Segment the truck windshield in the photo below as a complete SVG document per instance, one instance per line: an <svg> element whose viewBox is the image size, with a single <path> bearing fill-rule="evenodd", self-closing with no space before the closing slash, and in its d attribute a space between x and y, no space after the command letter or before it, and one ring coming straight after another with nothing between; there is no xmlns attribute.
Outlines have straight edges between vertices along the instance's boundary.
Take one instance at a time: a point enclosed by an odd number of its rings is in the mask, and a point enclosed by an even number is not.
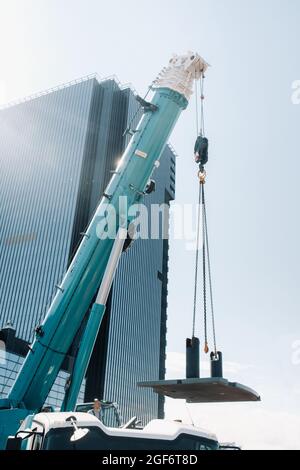
<svg viewBox="0 0 300 470"><path fill-rule="evenodd" d="M101 403L102 407L101 405L102 415L101 420L105 426L112 427L120 427L121 425L121 419L118 408L115 404L105 404ZM93 409L93 403L83 403L85 404L80 404L76 405L76 412L87 412Z"/></svg>
<svg viewBox="0 0 300 470"><path fill-rule="evenodd" d="M80 439L75 441L70 439L75 431L72 427L54 429L50 430L45 437L43 444L43 449L48 450L139 450L137 449L146 450L214 450L218 449L218 443L214 441L200 437L183 434L171 441L163 439L151 439L143 437L117 436L108 436L100 429L96 427L88 427L89 432Z"/></svg>

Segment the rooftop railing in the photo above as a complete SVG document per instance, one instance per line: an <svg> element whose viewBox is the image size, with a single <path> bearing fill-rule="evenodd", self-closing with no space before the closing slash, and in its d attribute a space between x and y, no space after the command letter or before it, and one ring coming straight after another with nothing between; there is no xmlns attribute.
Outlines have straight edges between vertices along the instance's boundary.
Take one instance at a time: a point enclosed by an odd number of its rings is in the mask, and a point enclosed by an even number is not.
<svg viewBox="0 0 300 470"><path fill-rule="evenodd" d="M39 92L31 94L19 99L13 100L7 103L0 106L0 110L9 108L14 106L20 104L33 100L42 96L47 95L53 92L61 90L69 87L92 79L96 79L99 84L111 80L115 82L121 90L129 88L136 95L137 93L131 83L122 84L116 75L112 75L102 78L96 73L93 73L73 80Z"/></svg>

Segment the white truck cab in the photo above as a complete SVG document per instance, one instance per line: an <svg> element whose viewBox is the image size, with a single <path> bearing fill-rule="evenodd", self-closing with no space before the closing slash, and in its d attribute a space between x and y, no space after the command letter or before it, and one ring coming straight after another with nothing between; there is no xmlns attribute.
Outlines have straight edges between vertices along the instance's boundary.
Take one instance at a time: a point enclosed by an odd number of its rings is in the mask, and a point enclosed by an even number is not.
<svg viewBox="0 0 300 470"><path fill-rule="evenodd" d="M182 423L177 421L161 420L156 419L149 422L143 429L117 428L107 427L94 416L90 414L78 412L56 412L52 413L39 413L26 419L15 436L9 436L6 449L42 450L139 450L157 450L161 449L168 450L216 450L220 447L216 436L200 428Z"/></svg>

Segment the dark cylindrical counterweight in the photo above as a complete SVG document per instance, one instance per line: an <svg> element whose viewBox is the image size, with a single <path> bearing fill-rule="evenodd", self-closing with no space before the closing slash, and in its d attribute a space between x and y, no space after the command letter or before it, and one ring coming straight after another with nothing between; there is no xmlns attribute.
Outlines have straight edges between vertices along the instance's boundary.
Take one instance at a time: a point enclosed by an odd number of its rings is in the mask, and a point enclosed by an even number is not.
<svg viewBox="0 0 300 470"><path fill-rule="evenodd" d="M219 351L218 350L216 355L214 352L211 352L210 357L210 361L211 377L220 378L224 377L223 376L222 359L222 353Z"/></svg>
<svg viewBox="0 0 300 470"><path fill-rule="evenodd" d="M200 376L199 359L199 339L195 337L190 338L192 339L188 338L186 340L186 378L199 378Z"/></svg>

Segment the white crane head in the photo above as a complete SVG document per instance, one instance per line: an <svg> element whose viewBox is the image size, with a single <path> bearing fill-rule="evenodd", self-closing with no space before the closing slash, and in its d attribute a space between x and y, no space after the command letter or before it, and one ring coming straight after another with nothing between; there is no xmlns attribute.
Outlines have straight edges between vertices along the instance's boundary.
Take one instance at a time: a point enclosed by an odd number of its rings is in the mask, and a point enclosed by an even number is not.
<svg viewBox="0 0 300 470"><path fill-rule="evenodd" d="M161 71L158 77L153 83L153 88L170 88L184 95L188 100L193 92L193 86L194 80L198 80L201 76L207 70L208 64L201 56L196 53L189 51L185 54L181 55L173 55L169 62L168 66Z"/></svg>

